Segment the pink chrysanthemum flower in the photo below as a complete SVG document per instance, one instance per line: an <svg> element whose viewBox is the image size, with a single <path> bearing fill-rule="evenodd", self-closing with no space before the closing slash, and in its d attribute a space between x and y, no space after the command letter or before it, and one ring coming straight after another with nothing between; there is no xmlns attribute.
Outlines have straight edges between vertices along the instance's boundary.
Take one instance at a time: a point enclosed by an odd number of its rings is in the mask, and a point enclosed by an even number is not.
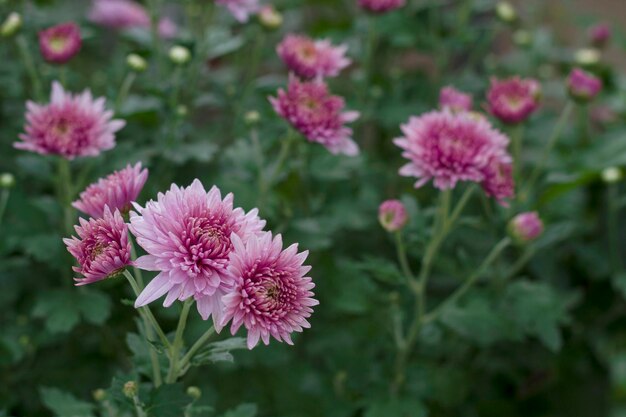
<svg viewBox="0 0 626 417"><path fill-rule="evenodd" d="M124 268L132 264L130 246L128 238L128 228L118 210L113 212L106 206L102 218L87 220L79 219L80 226L74 226L79 238L73 236L63 240L68 250L76 259L79 266L72 267L74 271L81 274L84 278L75 278L77 285L84 285L99 281L116 275L122 272Z"/></svg>
<svg viewBox="0 0 626 417"><path fill-rule="evenodd" d="M358 0L358 5L362 8L370 12L375 13L380 13L380 14L403 7L407 1L403 0Z"/></svg>
<svg viewBox="0 0 626 417"><path fill-rule="evenodd" d="M226 7L236 20L242 23L247 22L250 15L254 14L259 11L260 7L258 0L215 0L217 4Z"/></svg>
<svg viewBox="0 0 626 417"><path fill-rule="evenodd" d="M345 55L347 49L347 45L334 46L327 40L313 40L305 36L289 34L277 45L277 53L290 70L300 77L304 78L327 77L334 77L339 75L340 71L348 66L351 62Z"/></svg>
<svg viewBox="0 0 626 417"><path fill-rule="evenodd" d="M332 154L344 154L352 157L359 153L358 145L351 138L353 131L344 125L355 120L359 117L359 113L354 111L343 112L345 103L342 97L330 95L326 84L320 80L302 82L292 75L290 78L287 92L279 88L277 97L270 97L269 99L275 111L310 141L319 143L326 147Z"/></svg>
<svg viewBox="0 0 626 417"><path fill-rule="evenodd" d="M183 188L173 185L165 194L159 193L157 201L149 201L144 209L135 204L138 213L131 212L130 223L131 232L136 236L138 243L148 254L137 259L136 265L142 269L160 272L146 287L136 300L135 307L143 306L167 294L164 304L167 308L176 300L185 300L193 296L196 301L199 313L206 320L212 314L216 329L220 330L223 307L221 299L227 289L225 280L229 263L229 257L233 247L232 237L236 236L245 241L261 232L266 223L257 216L257 208L246 214L242 208L233 208L233 195L229 194L222 200L220 190L215 186L207 193L200 181L196 179L189 187Z"/></svg>
<svg viewBox="0 0 626 417"><path fill-rule="evenodd" d="M612 36L612 31L610 25L606 23L599 23L589 28L588 33L589 38L593 46L599 48L603 48L610 40Z"/></svg>
<svg viewBox="0 0 626 417"><path fill-rule="evenodd" d="M140 4L131 0L94 0L91 8L88 14L88 19L95 24L109 28L119 30L137 28L149 28L151 24L151 20L149 15L145 8ZM169 18L164 18L159 21L159 35L164 38L171 38L176 36L178 29L174 23Z"/></svg>
<svg viewBox="0 0 626 417"><path fill-rule="evenodd" d="M567 81L568 91L573 99L583 102L587 102L593 100L600 92L602 88L602 81L594 75L579 68L574 68L570 74Z"/></svg>
<svg viewBox="0 0 626 417"><path fill-rule="evenodd" d="M499 157L495 157L495 158L487 164L483 171L485 178L482 184L483 189L487 195L494 198L503 206L508 207L507 199L512 199L515 195L515 184L512 173L513 169L511 161L506 157Z"/></svg>
<svg viewBox="0 0 626 417"><path fill-rule="evenodd" d="M473 99L471 95L462 92L450 86L448 86L441 89L439 97L439 105L441 109L449 109L453 111L471 111L473 103Z"/></svg>
<svg viewBox="0 0 626 417"><path fill-rule="evenodd" d="M115 146L115 133L125 126L124 120L112 120L113 112L105 110L105 98L93 99L90 90L85 90L82 94L76 95L66 92L58 82L54 82L52 86L51 101L48 105L40 105L28 100L27 107L25 134L20 135L21 142L14 143L15 148L35 152L41 154L55 154L70 160L82 156L97 156L103 151L111 149Z"/></svg>
<svg viewBox="0 0 626 417"><path fill-rule="evenodd" d="M432 179L436 188L443 189L454 188L458 181L470 181L482 183L486 178L486 170L492 161L510 162L510 157L506 150L509 141L507 137L498 131L483 117L468 112L454 113L448 110L430 112L418 117L412 117L407 124L400 126L405 136L393 140L403 151L402 155L411 161L400 169L400 175L419 178L414 187L419 188Z"/></svg>
<svg viewBox="0 0 626 417"><path fill-rule="evenodd" d="M84 213L92 217L97 218L102 216L106 206L112 209L118 209L123 214L127 213L131 208L131 203L135 201L142 189L148 177L148 169L142 169L141 163L138 163L133 166L128 165L125 169L115 172L99 180L95 183L88 186L80 195L80 199L72 203L72 206Z"/></svg>
<svg viewBox="0 0 626 417"><path fill-rule="evenodd" d="M38 33L39 41L40 51L44 59L48 62L58 64L66 63L78 53L82 44L80 29L76 24L71 22L54 26Z"/></svg>
<svg viewBox="0 0 626 417"><path fill-rule="evenodd" d="M312 267L303 265L309 251L297 253L297 243L284 250L280 234L273 238L271 233L267 232L260 236L251 238L245 243L236 235L232 240L234 247L229 268L232 289L223 299L225 310L222 322L223 326L232 319L231 333L235 334L242 324L248 330L247 341L248 348L252 349L260 339L268 346L270 337L293 345L290 333L311 327L307 319L313 312L312 307L319 304L311 290L315 287L310 277L305 277Z"/></svg>
<svg viewBox="0 0 626 417"><path fill-rule="evenodd" d="M487 95L488 103L489 112L506 124L517 124L526 120L539 106L539 102L541 94L541 87L538 81L531 79L523 79L519 77L514 77L509 79L503 80L492 79L490 88Z"/></svg>
<svg viewBox="0 0 626 417"><path fill-rule="evenodd" d="M408 215L404 204L399 200L385 200L379 207L379 213L378 218L382 227L389 232L395 232L401 230L406 224L408 220Z"/></svg>
<svg viewBox="0 0 626 417"><path fill-rule="evenodd" d="M509 223L509 231L515 240L521 243L526 243L536 239L544 232L544 225L537 212L524 212L526 213L521 213L514 217Z"/></svg>

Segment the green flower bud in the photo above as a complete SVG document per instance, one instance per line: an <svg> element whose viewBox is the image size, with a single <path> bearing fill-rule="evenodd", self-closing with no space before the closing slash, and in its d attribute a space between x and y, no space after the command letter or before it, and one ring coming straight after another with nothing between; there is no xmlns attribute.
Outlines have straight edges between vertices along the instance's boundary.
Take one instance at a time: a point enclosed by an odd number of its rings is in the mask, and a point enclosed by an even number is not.
<svg viewBox="0 0 626 417"><path fill-rule="evenodd" d="M622 180L623 178L623 173L620 168L616 167L610 167L605 169L604 169L601 174L602 180L606 183L616 183Z"/></svg>
<svg viewBox="0 0 626 417"><path fill-rule="evenodd" d="M105 390L103 389L97 389L92 392L92 395L95 401L100 402L104 401L106 399L107 395Z"/></svg>
<svg viewBox="0 0 626 417"><path fill-rule="evenodd" d="M137 385L135 381L129 381L124 384L123 389L123 394L128 398L132 398L136 396L137 394Z"/></svg>
<svg viewBox="0 0 626 417"><path fill-rule="evenodd" d="M197 400L200 398L202 394L200 388L199 388L196 386L189 386L186 391L187 395L191 397L195 400Z"/></svg>
<svg viewBox="0 0 626 417"><path fill-rule="evenodd" d="M596 49L592 48L584 48L576 51L574 57L575 62L582 66L592 66L596 64L600 61L601 55L600 51Z"/></svg>
<svg viewBox="0 0 626 417"><path fill-rule="evenodd" d="M506 23L512 23L517 20L517 13L515 9L508 1L502 1L496 4L496 14L498 18L502 21Z"/></svg>
<svg viewBox="0 0 626 417"><path fill-rule="evenodd" d="M516 31L513 34L513 39L516 45L521 46L519 47L524 47L528 46L532 44L532 35L530 32L521 29Z"/></svg>
<svg viewBox="0 0 626 417"><path fill-rule="evenodd" d="M260 114L258 111L252 110L254 111L249 111L245 113L244 118L244 122L248 125L254 125L258 124L261 118Z"/></svg>
<svg viewBox="0 0 626 417"><path fill-rule="evenodd" d="M4 173L0 174L0 188L7 189L11 188L15 186L15 177L10 173Z"/></svg>
<svg viewBox="0 0 626 417"><path fill-rule="evenodd" d="M132 53L127 56L126 61L127 65L134 71L138 72L142 72L146 70L147 68L147 63L145 59L139 55L134 53Z"/></svg>
<svg viewBox="0 0 626 417"><path fill-rule="evenodd" d="M265 28L270 30L274 30L278 28L282 25L283 21L283 17L281 13L276 10L273 6L269 5L262 7L257 16L261 25Z"/></svg>
<svg viewBox="0 0 626 417"><path fill-rule="evenodd" d="M191 58L191 53L186 47L178 45L174 45L176 46L171 47L169 51L169 57L171 61L175 64L179 65L183 65L189 62Z"/></svg>
<svg viewBox="0 0 626 417"><path fill-rule="evenodd" d="M5 20L0 27L0 35L4 37L9 37L14 35L21 28L22 24L22 19L20 14L16 12L11 12Z"/></svg>

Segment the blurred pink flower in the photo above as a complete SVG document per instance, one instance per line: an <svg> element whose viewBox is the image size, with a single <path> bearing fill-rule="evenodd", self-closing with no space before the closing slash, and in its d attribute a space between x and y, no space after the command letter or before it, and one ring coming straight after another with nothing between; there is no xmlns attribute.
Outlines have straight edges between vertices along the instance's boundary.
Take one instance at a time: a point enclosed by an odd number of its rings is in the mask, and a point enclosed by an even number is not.
<svg viewBox="0 0 626 417"><path fill-rule="evenodd" d="M330 94L326 84L320 80L302 82L291 74L287 91L279 89L277 97L270 97L269 99L275 111L310 141L319 143L326 147L332 154L344 154L350 156L356 156L359 152L358 146L351 138L353 131L344 125L355 120L359 117L359 113L354 111L343 112L345 104L344 99Z"/></svg>
<svg viewBox="0 0 626 417"><path fill-rule="evenodd" d="M572 98L583 102L587 102L592 100L599 94L602 89L602 81L594 75L579 68L574 68L570 74L567 81L568 90Z"/></svg>
<svg viewBox="0 0 626 417"><path fill-rule="evenodd" d="M277 52L279 56L291 71L302 78L329 77L334 77L339 75L340 71L348 66L351 62L345 55L347 49L346 45L333 46L328 40L313 40L305 36L289 34L277 45Z"/></svg>
<svg viewBox="0 0 626 417"><path fill-rule="evenodd" d="M261 232L266 223L257 216L257 208L246 214L242 208L233 208L233 195L229 194L222 200L220 190L215 186L207 193L200 181L196 179L188 188L181 188L173 184L165 194L159 193L157 201L149 201L143 209L135 203L137 213L131 212L130 229L137 239L137 243L148 253L135 261L138 268L160 272L146 287L135 302L135 307L141 307L167 294L163 305L168 307L176 300L185 300L194 296L199 313L205 320L212 315L216 329L220 330L223 311L222 297L227 291L226 280L230 254L233 249L233 235L245 241Z"/></svg>
<svg viewBox="0 0 626 417"><path fill-rule="evenodd" d="M97 156L103 151L111 149L115 146L115 132L119 131L126 123L122 120L112 120L113 112L105 110L105 98L93 99L89 89L78 95L67 93L57 81L52 83L51 102L45 106L30 101L26 103L27 108L25 134L20 135L21 142L14 143L15 148L35 152L41 154L55 154L70 160L82 156Z"/></svg>
<svg viewBox="0 0 626 417"><path fill-rule="evenodd" d="M45 60L50 63L61 64L65 63L72 59L80 50L82 43L80 29L77 24L69 22L54 26L45 30L40 31L38 35L39 39L40 52Z"/></svg>
<svg viewBox="0 0 626 417"><path fill-rule="evenodd" d="M382 227L389 232L395 232L401 230L406 224L408 220L408 217L406 209L403 203L399 200L385 200L379 207L379 213L378 218Z"/></svg>
<svg viewBox="0 0 626 417"><path fill-rule="evenodd" d="M526 212L516 215L509 223L509 229L512 236L518 241L524 243L529 242L538 238L543 233L544 227L542 220L539 217L537 212Z"/></svg>
<svg viewBox="0 0 626 417"><path fill-rule="evenodd" d="M606 23L599 23L589 28L588 32L588 36L593 46L600 48L603 48L610 40L612 36L612 31L610 25Z"/></svg>
<svg viewBox="0 0 626 417"><path fill-rule="evenodd" d="M144 7L140 4L131 0L94 0L88 15L88 19L96 24L113 29L149 28L151 24L150 16ZM164 38L172 38L176 36L178 29L172 20L166 17L159 20L159 35Z"/></svg>
<svg viewBox="0 0 626 417"><path fill-rule="evenodd" d="M485 178L482 184L483 189L487 195L494 198L503 206L508 207L506 200L515 197L515 185L512 173L513 167L511 161L506 157L495 157L495 158L487 164L483 171Z"/></svg>
<svg viewBox="0 0 626 417"><path fill-rule="evenodd" d="M453 111L471 111L473 103L473 99L471 95L462 92L450 86L448 86L441 89L439 99L439 105L442 110L447 108Z"/></svg>
<svg viewBox="0 0 626 417"><path fill-rule="evenodd" d="M259 0L215 0L217 4L226 7L236 20L242 23L247 22L249 16L258 12L260 8Z"/></svg>
<svg viewBox="0 0 626 417"><path fill-rule="evenodd" d="M471 181L481 183L486 180L489 167L495 161L499 163L510 163L511 159L506 149L509 141L507 137L494 128L484 117L469 112L454 113L448 110L432 111L421 116L410 118L407 124L401 126L404 136L393 140L403 151L402 155L410 161L400 169L400 175L418 178L415 187L419 188L432 179L436 188L443 189L454 188L458 181Z"/></svg>
<svg viewBox="0 0 626 417"><path fill-rule="evenodd" d="M99 179L97 182L90 185L80 194L80 199L72 203L72 206L94 218L102 217L105 207L107 206L112 209L118 209L123 214L127 213L132 207L131 203L135 201L143 187L148 177L148 169L142 169L141 163L136 163L132 168L129 164L124 170L116 171L104 178Z"/></svg>
<svg viewBox="0 0 626 417"><path fill-rule="evenodd" d="M117 209L112 213L109 208L105 207L102 218L87 220L79 219L80 226L74 226L79 238L73 236L63 240L68 250L76 259L79 266L72 267L74 271L81 274L85 278L74 278L78 285L84 285L99 281L116 275L122 272L125 267L132 264L130 246L128 238L128 228Z"/></svg>
<svg viewBox="0 0 626 417"><path fill-rule="evenodd" d="M396 9L400 8L404 6L407 0L358 0L358 5L362 8L370 12L377 13L384 13Z"/></svg>
<svg viewBox="0 0 626 417"><path fill-rule="evenodd" d="M488 108L491 114L507 124L517 124L526 120L539 106L539 102L541 94L541 87L538 81L531 79L523 79L518 76L504 80L499 80L492 77L491 86L487 94L488 104Z"/></svg>
<svg viewBox="0 0 626 417"><path fill-rule="evenodd" d="M247 341L248 348L252 349L261 339L267 346L271 337L292 345L291 332L300 332L305 328L310 328L310 323L306 320L313 312L312 307L320 303L313 298L314 283L306 275L310 270L311 266L303 266L309 251L297 253L297 243L284 250L280 234L273 238L271 233L267 232L261 236L251 237L246 243L236 235L232 236L233 249L228 270L231 290L223 298L225 309L222 326L232 319L231 333L235 334L242 324L248 330Z"/></svg>

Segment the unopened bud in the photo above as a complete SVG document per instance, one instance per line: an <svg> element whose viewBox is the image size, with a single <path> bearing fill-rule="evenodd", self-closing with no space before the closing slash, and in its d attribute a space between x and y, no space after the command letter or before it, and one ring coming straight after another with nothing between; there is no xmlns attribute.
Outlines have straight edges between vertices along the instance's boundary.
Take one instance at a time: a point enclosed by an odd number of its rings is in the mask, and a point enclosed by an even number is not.
<svg viewBox="0 0 626 417"><path fill-rule="evenodd" d="M176 46L171 47L169 51L169 58L174 64L181 65L188 63L191 58L191 53L186 47L178 45L174 45Z"/></svg>
<svg viewBox="0 0 626 417"><path fill-rule="evenodd" d="M21 28L22 24L22 19L20 14L16 12L11 12L5 20L0 27L0 35L4 37L8 37L12 36Z"/></svg>
<svg viewBox="0 0 626 417"><path fill-rule="evenodd" d="M197 400L201 397L202 393L200 389L196 386L189 386L186 391L187 395L191 397L195 400Z"/></svg>
<svg viewBox="0 0 626 417"><path fill-rule="evenodd" d="M506 23L510 23L514 22L517 18L517 14L514 7L509 2L505 1L500 1L496 6L496 14L498 18L502 21Z"/></svg>
<svg viewBox="0 0 626 417"><path fill-rule="evenodd" d="M267 29L273 30L278 28L282 25L283 21L283 17L281 13L277 11L274 7L270 5L266 5L261 8L258 14L258 18L261 25Z"/></svg>
<svg viewBox="0 0 626 417"><path fill-rule="evenodd" d="M533 39L531 33L525 30L521 30L514 31L513 38L515 44L521 47L526 47L530 45L531 45Z"/></svg>
<svg viewBox="0 0 626 417"><path fill-rule="evenodd" d="M579 68L574 68L570 74L567 80L568 91L572 99L582 103L586 103L594 99L599 94L602 89L602 82L599 78L592 74Z"/></svg>
<svg viewBox="0 0 626 417"><path fill-rule="evenodd" d="M255 125L259 123L261 118L260 113L257 111L253 110L245 113L244 118L244 122L248 125Z"/></svg>
<svg viewBox="0 0 626 417"><path fill-rule="evenodd" d="M105 390L103 389L97 389L92 392L92 395L95 401L100 402L104 401L106 399L107 395Z"/></svg>
<svg viewBox="0 0 626 417"><path fill-rule="evenodd" d="M379 210L379 221L382 227L389 232L396 232L402 229L406 224L408 220L408 216L404 204L398 200L387 200L380 205Z"/></svg>
<svg viewBox="0 0 626 417"><path fill-rule="evenodd" d="M138 72L142 72L146 70L147 68L147 63L145 59L139 55L134 53L132 53L127 56L126 61L127 65L134 71Z"/></svg>
<svg viewBox="0 0 626 417"><path fill-rule="evenodd" d="M526 212L516 215L509 223L509 231L512 237L519 243L527 243L536 239L544 232L544 226L542 221L539 217L537 212Z"/></svg>
<svg viewBox="0 0 626 417"><path fill-rule="evenodd" d="M576 51L574 57L575 61L580 65L585 66L592 66L596 64L600 61L601 55L600 51L596 49L592 48L584 48Z"/></svg>
<svg viewBox="0 0 626 417"><path fill-rule="evenodd" d="M188 112L188 110L187 106L181 104L179 105L178 105L176 109L176 113L179 117L183 118L187 116Z"/></svg>
<svg viewBox="0 0 626 417"><path fill-rule="evenodd" d="M124 384L123 389L123 394L128 398L132 398L136 396L137 394L137 385L135 381L129 381Z"/></svg>
<svg viewBox="0 0 626 417"><path fill-rule="evenodd" d="M10 173L4 173L0 174L0 188L7 189L11 188L15 186L15 177Z"/></svg>
<svg viewBox="0 0 626 417"><path fill-rule="evenodd" d="M602 180L607 183L615 183L621 181L623 178L623 173L620 168L616 167L610 167L605 169L604 169L601 174Z"/></svg>

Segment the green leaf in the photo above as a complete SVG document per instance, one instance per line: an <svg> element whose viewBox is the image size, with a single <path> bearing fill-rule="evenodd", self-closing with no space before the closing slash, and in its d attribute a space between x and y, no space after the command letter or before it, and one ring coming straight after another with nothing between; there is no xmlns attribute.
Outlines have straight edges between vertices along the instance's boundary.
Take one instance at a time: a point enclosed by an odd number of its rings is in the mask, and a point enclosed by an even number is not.
<svg viewBox="0 0 626 417"><path fill-rule="evenodd" d="M254 404L241 404L235 408L224 413L221 417L255 417L257 414L257 406Z"/></svg>
<svg viewBox="0 0 626 417"><path fill-rule="evenodd" d="M429 414L423 403L418 400L412 399L402 399L396 401L390 400L386 400L374 403L368 407L364 415L366 417L425 417Z"/></svg>
<svg viewBox="0 0 626 417"><path fill-rule="evenodd" d="M508 335L508 325L489 303L484 298L473 298L463 307L455 306L451 306L447 308L442 312L441 321L448 327L460 335L469 339L482 346L486 346L504 338Z"/></svg>
<svg viewBox="0 0 626 417"><path fill-rule="evenodd" d="M245 349L247 349L246 338L234 337L225 340L211 343L201 352L197 354L192 362L193 366L199 366L204 364L222 362L233 362L234 358L231 353L231 351Z"/></svg>
<svg viewBox="0 0 626 417"><path fill-rule="evenodd" d="M73 293L65 290L56 290L48 293L37 299L33 311L33 316L45 319L45 325L48 330L53 333L63 333L68 332L80 321L80 309L74 298Z"/></svg>
<svg viewBox="0 0 626 417"><path fill-rule="evenodd" d="M171 384L163 385L153 391L150 396L150 400L146 410L150 417L180 417L184 415L184 407L191 402L190 397L184 392L182 384L178 383L176 384Z"/></svg>
<svg viewBox="0 0 626 417"><path fill-rule="evenodd" d="M91 417L93 416L92 412L94 407L92 404L78 400L72 395L55 388L50 388L42 387L40 390L41 399L45 406L49 409L58 417Z"/></svg>
<svg viewBox="0 0 626 417"><path fill-rule="evenodd" d="M105 293L95 290L89 289L91 290L84 290L79 292L78 305L81 312L86 321L93 324L99 325L105 322L109 318L111 311L111 302L109 297Z"/></svg>

